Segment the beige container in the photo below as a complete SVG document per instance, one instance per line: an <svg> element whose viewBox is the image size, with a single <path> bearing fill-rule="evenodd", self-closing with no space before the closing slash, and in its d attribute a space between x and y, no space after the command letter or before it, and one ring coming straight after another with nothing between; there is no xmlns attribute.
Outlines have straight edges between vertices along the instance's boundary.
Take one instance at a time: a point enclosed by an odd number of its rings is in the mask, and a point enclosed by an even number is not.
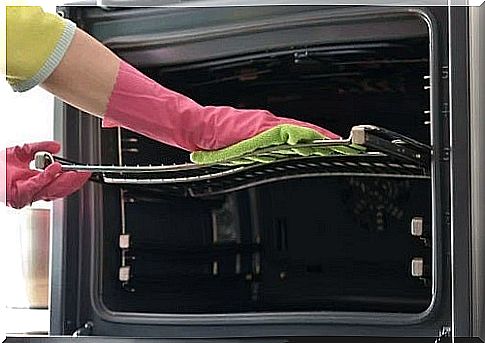
<svg viewBox="0 0 485 343"><path fill-rule="evenodd" d="M23 277L25 281L27 298L30 308L48 308L49 271L49 242L50 220L50 210L46 209L27 209L20 229Z"/></svg>

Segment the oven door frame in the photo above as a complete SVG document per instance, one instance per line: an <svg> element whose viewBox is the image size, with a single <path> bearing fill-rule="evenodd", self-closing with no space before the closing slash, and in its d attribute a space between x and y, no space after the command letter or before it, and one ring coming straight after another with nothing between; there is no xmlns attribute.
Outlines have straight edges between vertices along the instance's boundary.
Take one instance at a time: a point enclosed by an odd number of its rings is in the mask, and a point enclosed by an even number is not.
<svg viewBox="0 0 485 343"><path fill-rule="evenodd" d="M71 334L76 331L81 334L129 336L174 337L186 336L191 337L276 336L301 335L324 336L360 335L387 336L429 336L434 337L451 325L451 308L449 260L443 262L443 270L437 270L442 277L440 281L439 298L432 311L410 321L405 325L398 325L396 320L403 320L401 316L364 314L379 322L374 324L369 320L365 323L359 320L359 316L345 315L336 316L321 324L304 325L296 316L290 318L295 324L279 323L256 325L254 320L227 325L221 330L215 330L221 323L211 323L196 325L178 322L161 321L156 318L131 316L124 318L100 306L97 276L99 272L95 257L99 252L99 236L94 227L101 227L102 219L98 209L103 208L100 186L89 184L79 193L55 204L53 211L52 254L51 263L51 334L58 335ZM435 188L440 188L440 199L446 206L448 177L446 156L448 145L446 112L447 92L446 73L447 47L443 42L448 42L447 15L432 8L389 8L389 13L400 13L407 11L416 11L438 29L434 37L436 59L442 60L441 67L433 71L435 84L439 85L440 98L433 96L432 107L434 112L444 115L444 121L434 120L433 129L437 134L441 167L435 170L436 183ZM55 137L63 144L65 157L99 164L100 156L100 129L99 120L83 115L76 109L56 100L55 111ZM446 210L434 216L439 219L435 226L441 228L440 238L444 243L450 240L447 219L450 215ZM77 22L80 27L89 30L84 24L83 13L90 8L79 9L64 7L59 9L68 17ZM449 244L443 244L443 250L438 255L445 258L448 254ZM379 13L383 9L371 8L372 13ZM435 268L441 268L439 263Z"/></svg>
<svg viewBox="0 0 485 343"><path fill-rule="evenodd" d="M485 196L485 99L483 95L485 91L485 68L480 61L485 55L485 5L479 7L450 7L449 12L450 89L451 147L450 151L451 167L451 197L452 201L451 218L452 237L451 241L452 279L452 337L478 337L485 341Z"/></svg>

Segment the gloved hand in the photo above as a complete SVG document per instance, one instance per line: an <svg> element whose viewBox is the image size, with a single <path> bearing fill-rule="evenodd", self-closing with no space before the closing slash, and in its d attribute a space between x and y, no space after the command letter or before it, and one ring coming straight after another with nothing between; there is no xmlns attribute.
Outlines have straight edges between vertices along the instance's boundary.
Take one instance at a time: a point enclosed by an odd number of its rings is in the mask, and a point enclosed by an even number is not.
<svg viewBox="0 0 485 343"><path fill-rule="evenodd" d="M1 152L0 161L2 172L6 172L6 204L14 208L21 208L38 200L44 200L48 201L64 197L80 189L89 178L91 174L84 172L62 172L60 163L54 163L50 165L42 172L31 170L29 165L37 151L46 151L54 154L60 151L60 146L58 142L49 141L36 143L28 144L5 149Z"/></svg>
<svg viewBox="0 0 485 343"><path fill-rule="evenodd" d="M185 96L165 88L147 77L125 62L121 62L116 81L108 105L103 122L103 127L125 127L158 141L190 151L211 150L221 149L250 138L279 125L288 124L312 129L326 138L334 139L341 138L337 135L317 126L292 119L278 117L267 111L261 110L243 110L225 106L202 106Z"/></svg>

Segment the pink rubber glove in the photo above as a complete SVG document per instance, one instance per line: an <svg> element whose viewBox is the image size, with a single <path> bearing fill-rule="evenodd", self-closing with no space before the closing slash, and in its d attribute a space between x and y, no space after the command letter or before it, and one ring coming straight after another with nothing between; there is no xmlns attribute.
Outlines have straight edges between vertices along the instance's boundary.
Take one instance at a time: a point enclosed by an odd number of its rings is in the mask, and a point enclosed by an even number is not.
<svg viewBox="0 0 485 343"><path fill-rule="evenodd" d="M140 72L125 62L121 62L116 81L108 105L103 122L103 127L116 127L120 126L137 132L158 141L190 151L220 149L252 137L262 132L281 124L293 124L314 129L328 138L335 139L340 137L332 132L314 125L287 118L278 117L265 110L243 110L222 106L202 106L187 97L163 87Z"/></svg>
<svg viewBox="0 0 485 343"><path fill-rule="evenodd" d="M64 197L80 189L89 178L91 173L83 173L71 171L67 172L62 172L60 163L54 163L41 172L30 169L29 165L37 151L46 151L54 154L60 151L60 147L59 143L51 141L47 141L9 148L1 152L0 161L2 173L6 173L6 198L2 193L2 199L6 199L7 205L16 208L21 208L38 200L44 200L48 201Z"/></svg>

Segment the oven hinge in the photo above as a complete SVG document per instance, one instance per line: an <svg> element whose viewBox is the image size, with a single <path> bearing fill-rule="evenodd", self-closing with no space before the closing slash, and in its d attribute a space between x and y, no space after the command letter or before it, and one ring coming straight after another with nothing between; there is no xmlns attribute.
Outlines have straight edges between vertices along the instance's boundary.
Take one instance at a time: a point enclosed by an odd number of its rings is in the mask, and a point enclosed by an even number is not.
<svg viewBox="0 0 485 343"><path fill-rule="evenodd" d="M449 340L450 337L451 339L451 327L449 326L444 326L440 329L438 337L436 338L435 343L441 343Z"/></svg>
<svg viewBox="0 0 485 343"><path fill-rule="evenodd" d="M79 328L74 332L72 336L74 337L85 336L90 336L92 333L93 328L93 324L90 320L83 325L83 326Z"/></svg>

